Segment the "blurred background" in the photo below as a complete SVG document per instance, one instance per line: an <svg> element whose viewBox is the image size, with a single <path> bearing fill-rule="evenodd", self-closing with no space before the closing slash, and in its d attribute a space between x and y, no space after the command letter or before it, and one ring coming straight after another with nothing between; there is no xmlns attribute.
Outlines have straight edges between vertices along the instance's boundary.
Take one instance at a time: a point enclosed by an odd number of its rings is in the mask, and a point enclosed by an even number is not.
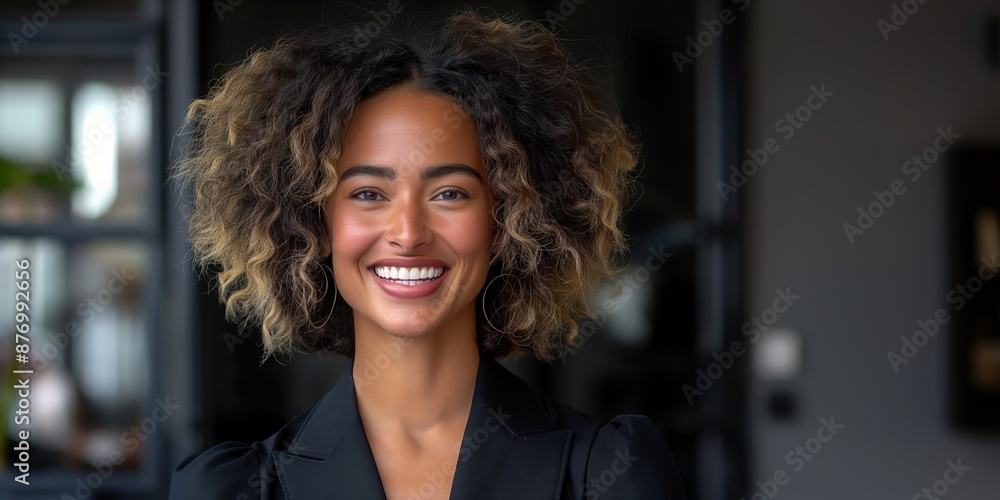
<svg viewBox="0 0 1000 500"><path fill-rule="evenodd" d="M611 281L593 295L603 319L584 325L584 345L549 366L523 358L506 364L541 391L582 411L602 416L639 412L652 418L670 442L690 499L997 498L1000 482L1000 202L1000 6L993 0L898 0L827 2L725 0L653 1L563 0L460 2L399 0L379 2L208 0L9 0L0 5L0 271L0 337L2 498L165 498L171 468L186 455L225 440L260 441L316 402L337 380L347 360L331 356L303 355L260 363L259 333L225 321L211 282L198 278L190 262L179 192L168 182L168 167L186 148L181 129L186 105L247 55L297 27L351 22L425 25L468 4L538 20L559 34L572 52L604 81L643 144L640 192L629 201L628 230L633 239L630 263L617 280L626 293L610 300ZM30 477L18 468L22 430L30 430ZM20 357L24 316L30 317L28 358ZM13 389L31 368L27 403Z"/></svg>

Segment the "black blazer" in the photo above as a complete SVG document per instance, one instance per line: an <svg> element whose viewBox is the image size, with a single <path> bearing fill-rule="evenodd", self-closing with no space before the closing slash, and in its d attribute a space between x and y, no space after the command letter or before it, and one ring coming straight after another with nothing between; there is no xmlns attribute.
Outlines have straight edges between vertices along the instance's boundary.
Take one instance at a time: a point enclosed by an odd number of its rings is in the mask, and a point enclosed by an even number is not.
<svg viewBox="0 0 1000 500"><path fill-rule="evenodd" d="M539 395L493 359L481 358L472 405L449 497L458 499L603 498L684 499L683 489L674 459L662 435L646 416L624 415L603 422ZM298 416L265 441L251 444L226 442L184 460L173 470L170 499L278 499L385 498L380 477L360 419L350 365L338 383L310 411ZM419 499L430 494L443 477L444 471L427 471L427 482L406 499Z"/></svg>

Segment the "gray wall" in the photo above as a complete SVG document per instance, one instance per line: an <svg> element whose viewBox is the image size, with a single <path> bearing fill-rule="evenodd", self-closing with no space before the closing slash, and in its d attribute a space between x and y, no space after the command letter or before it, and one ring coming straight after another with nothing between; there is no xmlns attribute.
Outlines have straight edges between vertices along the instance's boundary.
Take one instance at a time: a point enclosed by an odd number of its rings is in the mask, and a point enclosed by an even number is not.
<svg viewBox="0 0 1000 500"><path fill-rule="evenodd" d="M1000 141L1000 70L989 66L985 53L985 21L1000 10L996 0L928 1L885 41L876 23L890 18L892 4L903 5L901 0L833 2L755 1L748 9L745 145L758 147L770 136L781 146L743 187L746 318L771 306L776 288L789 288L802 297L778 319L778 325L796 329L803 338L803 368L799 377L787 382L754 380L750 385L750 476L753 482L770 480L781 469L790 481L778 488L777 498L841 499L846 498L911 498L943 476L949 459L973 467L947 492L946 499L996 498L1000 485L1000 438L958 432L948 423L948 325L895 374L886 353L900 350L900 336L912 334L918 320L931 318L937 308L949 308L944 296L953 285L947 262L946 159L939 160L915 182L901 172L902 163L932 144L938 127L950 126L961 135L955 146ZM841 225L857 219L857 207L874 202L873 190L887 190L894 180L901 180L907 191L851 245ZM811 87L822 85L835 94L787 141L775 128L776 121L805 102ZM833 416L845 426L796 472L784 455L816 434L821 418ZM765 410L766 395L777 389L790 390L798 399L800 414L790 422L772 421Z"/></svg>

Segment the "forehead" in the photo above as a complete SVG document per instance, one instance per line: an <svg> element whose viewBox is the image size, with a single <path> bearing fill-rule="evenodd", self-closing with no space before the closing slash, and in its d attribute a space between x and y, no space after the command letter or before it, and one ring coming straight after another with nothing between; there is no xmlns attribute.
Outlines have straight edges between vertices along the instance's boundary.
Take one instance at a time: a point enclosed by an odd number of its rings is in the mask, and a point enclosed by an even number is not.
<svg viewBox="0 0 1000 500"><path fill-rule="evenodd" d="M417 169L430 164L451 163L463 163L482 170L476 127L473 120L457 103L447 97L407 87L402 87L383 92L361 102L349 123L346 139L339 164L342 169L360 163L384 165L399 168L412 167Z"/></svg>

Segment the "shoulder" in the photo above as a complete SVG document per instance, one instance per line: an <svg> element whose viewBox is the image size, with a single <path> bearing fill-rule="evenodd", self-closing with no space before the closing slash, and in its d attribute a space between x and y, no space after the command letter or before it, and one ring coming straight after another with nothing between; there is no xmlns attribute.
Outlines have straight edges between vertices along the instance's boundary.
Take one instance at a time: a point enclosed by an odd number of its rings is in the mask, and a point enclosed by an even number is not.
<svg viewBox="0 0 1000 500"><path fill-rule="evenodd" d="M658 498L672 500L685 499L682 481L671 450L662 434L648 417L641 415L620 415L610 419L600 419L553 400L528 386L523 380L505 370L498 375L490 374L498 383L489 388L491 393L506 392L506 402L514 401L512 408L520 413L537 405L545 416L549 430L569 430L571 435L568 453L564 494L570 498L597 498L607 493L606 497L621 498Z"/></svg>
<svg viewBox="0 0 1000 500"><path fill-rule="evenodd" d="M600 493L609 492L618 498L656 498L680 500L684 498L683 485L672 454L664 438L648 417L640 415L619 415L600 427L591 446L586 468L583 495L587 498L596 498Z"/></svg>
<svg viewBox="0 0 1000 500"><path fill-rule="evenodd" d="M606 421L577 411L565 405L554 403L551 407L558 426L572 431L573 441L570 449L567 482L571 498L597 498L604 495L616 498L657 498L673 500L681 500L685 498L682 481L670 448L662 434L648 417L641 415L620 415Z"/></svg>
<svg viewBox="0 0 1000 500"><path fill-rule="evenodd" d="M212 498L226 498L240 500L280 497L281 488L277 484L276 471L272 462L273 452L287 450L311 410L296 417L287 423L277 432L263 441L248 443L232 441L220 443L204 451L190 455L178 464L172 472L169 494L169 499Z"/></svg>
<svg viewBox="0 0 1000 500"><path fill-rule="evenodd" d="M259 482L254 482L254 475L259 475L260 463L260 455L255 445L238 442L224 442L202 452L189 456L175 467L171 479L169 498L173 499L200 498L227 498L248 499L260 497Z"/></svg>

